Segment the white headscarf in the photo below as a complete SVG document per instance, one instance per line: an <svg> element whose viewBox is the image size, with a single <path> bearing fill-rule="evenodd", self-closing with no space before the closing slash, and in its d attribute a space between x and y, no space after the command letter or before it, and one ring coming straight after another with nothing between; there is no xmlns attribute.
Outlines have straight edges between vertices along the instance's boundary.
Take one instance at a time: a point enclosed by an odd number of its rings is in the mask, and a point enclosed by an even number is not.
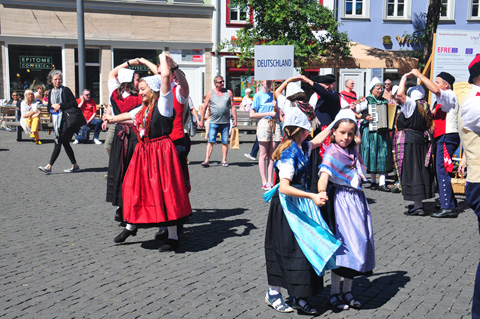
<svg viewBox="0 0 480 319"><path fill-rule="evenodd" d="M377 77L374 77L370 83L369 91L372 91L375 86L382 83Z"/></svg>
<svg viewBox="0 0 480 319"><path fill-rule="evenodd" d="M118 81L121 83L127 83L132 82L134 74L134 70L128 69L123 68L118 71Z"/></svg>
<svg viewBox="0 0 480 319"><path fill-rule="evenodd" d="M161 84L161 76L159 75L155 75L151 76L148 76L143 78L144 82L145 81L152 91L157 92L161 91L160 90Z"/></svg>

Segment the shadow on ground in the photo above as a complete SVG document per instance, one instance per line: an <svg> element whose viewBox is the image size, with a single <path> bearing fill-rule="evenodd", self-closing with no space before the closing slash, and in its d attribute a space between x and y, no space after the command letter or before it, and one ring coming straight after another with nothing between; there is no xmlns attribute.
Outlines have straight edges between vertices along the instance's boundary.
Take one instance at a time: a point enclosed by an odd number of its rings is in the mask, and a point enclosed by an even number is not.
<svg viewBox="0 0 480 319"><path fill-rule="evenodd" d="M373 309L377 309L381 307L394 297L398 293L400 289L405 287L410 280L410 276L406 276L407 272L405 271L391 271L393 272L376 273L371 276L366 277L358 277L354 279L352 293L363 305L363 310ZM311 298L310 299L311 304L322 313L326 313L328 310L333 311L328 302L330 288L328 285L321 293ZM354 309L350 309L349 312L354 311Z"/></svg>
<svg viewBox="0 0 480 319"><path fill-rule="evenodd" d="M237 237L248 236L252 230L257 228L248 219L240 218L231 219L232 217L240 215L247 210L243 208L234 208L232 209L199 209L195 210L190 218L188 223L186 223L180 236L180 246L176 253L193 252L197 252L210 249L218 245L228 238ZM152 240L141 242L141 247L145 249L158 249L165 241ZM123 245L137 244L140 242L128 242ZM152 238L154 234L152 231Z"/></svg>

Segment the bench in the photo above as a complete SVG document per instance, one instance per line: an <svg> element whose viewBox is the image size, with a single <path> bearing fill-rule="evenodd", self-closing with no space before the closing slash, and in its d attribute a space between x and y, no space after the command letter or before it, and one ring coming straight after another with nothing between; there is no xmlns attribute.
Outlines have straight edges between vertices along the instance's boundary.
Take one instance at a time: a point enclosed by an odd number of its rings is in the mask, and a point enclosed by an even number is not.
<svg viewBox="0 0 480 319"><path fill-rule="evenodd" d="M237 126L239 130L239 131L250 132L255 132L257 128L257 124L259 119L251 119L250 116L250 112L242 111L237 110Z"/></svg>

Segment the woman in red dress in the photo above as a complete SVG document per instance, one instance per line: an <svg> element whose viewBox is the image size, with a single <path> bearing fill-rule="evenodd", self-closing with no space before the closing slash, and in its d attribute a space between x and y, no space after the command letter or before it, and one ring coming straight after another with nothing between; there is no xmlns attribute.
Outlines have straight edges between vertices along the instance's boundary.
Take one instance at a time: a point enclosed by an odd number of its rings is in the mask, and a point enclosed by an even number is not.
<svg viewBox="0 0 480 319"><path fill-rule="evenodd" d="M128 223L124 231L113 240L117 243L123 242L130 236L135 236L138 227L167 226L168 232L168 238L166 243L160 247L160 251L175 251L178 247L177 225L183 223L192 212L189 200L182 169L174 144L168 136L172 131L175 112L173 108L173 96L169 79L171 71L169 67L176 65L170 57L163 53L159 56L160 62L159 69L161 76L157 75L142 78L139 83L139 92L143 100L142 106L129 112L115 116L107 115L104 119L111 123L115 123L133 119L134 127L139 140L126 173L123 184L123 218Z"/></svg>

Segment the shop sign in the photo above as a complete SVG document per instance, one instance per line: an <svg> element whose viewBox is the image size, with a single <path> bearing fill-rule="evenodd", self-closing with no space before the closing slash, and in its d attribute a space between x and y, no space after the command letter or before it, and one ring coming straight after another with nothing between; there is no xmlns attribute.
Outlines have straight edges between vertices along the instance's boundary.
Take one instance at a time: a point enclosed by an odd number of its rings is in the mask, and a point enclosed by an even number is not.
<svg viewBox="0 0 480 319"><path fill-rule="evenodd" d="M53 62L52 64L53 58L50 56L20 56L19 58L20 68L25 69L32 69L39 70L48 69L52 69Z"/></svg>
<svg viewBox="0 0 480 319"><path fill-rule="evenodd" d="M277 45L260 45L255 47L255 81L264 80L275 80L286 79L293 76L294 72L294 46L292 45L283 46Z"/></svg>
<svg viewBox="0 0 480 319"><path fill-rule="evenodd" d="M184 62L197 62L201 63L204 62L204 51L201 49L170 49L170 54L175 62L179 63Z"/></svg>

